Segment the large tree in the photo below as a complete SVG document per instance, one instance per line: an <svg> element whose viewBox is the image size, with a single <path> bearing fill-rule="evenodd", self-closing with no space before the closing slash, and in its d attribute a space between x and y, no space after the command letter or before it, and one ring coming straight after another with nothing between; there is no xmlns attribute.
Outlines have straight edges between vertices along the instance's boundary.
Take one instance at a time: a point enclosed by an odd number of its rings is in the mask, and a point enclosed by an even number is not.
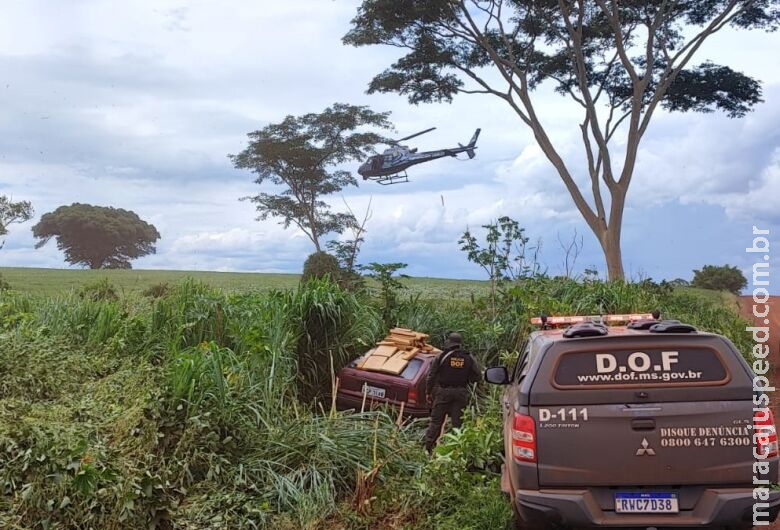
<svg viewBox="0 0 780 530"><path fill-rule="evenodd" d="M351 213L334 213L322 198L358 184L350 172L342 168L344 163L365 158L372 153L375 145L385 139L371 128L390 129L389 113L377 113L366 107L337 103L319 113L311 113L300 116L287 116L281 123L271 124L249 134L249 146L238 155L229 155L236 168L249 169L257 175L255 182L261 185L266 182L281 188L246 198L254 202L261 221L271 216L279 218L286 229L293 223L313 242L317 252L321 251L321 238L328 233L340 233L357 222Z"/></svg>
<svg viewBox="0 0 780 530"><path fill-rule="evenodd" d="M57 248L64 251L66 260L70 264L87 266L92 269L131 269L131 260L156 252L155 242L160 239L160 234L154 226L144 221L134 212L122 209L75 203L69 206L61 206L52 212L44 214L38 223L32 228L34 237L39 239L36 248L43 247L53 236L57 241Z"/></svg>
<svg viewBox="0 0 780 530"><path fill-rule="evenodd" d="M32 218L33 210L31 203L28 201L21 201L15 202L10 198L4 195L0 195L0 236L5 236L8 232L8 225L15 223L20 223L25 222ZM0 249L3 248L5 241L0 239Z"/></svg>
<svg viewBox="0 0 780 530"><path fill-rule="evenodd" d="M707 61L694 66L692 60L707 39L725 28L775 30L780 12L779 0L516 0L364 0L344 41L355 46L382 44L405 50L404 55L370 82L369 92L394 92L406 95L411 103L449 101L458 93L481 93L495 96L505 103L533 133L535 139L565 185L573 201L604 250L609 278L622 278L621 233L625 198L634 172L640 142L657 110L710 112L718 108L731 117L741 117L762 99L759 82L726 66ZM543 85L571 98L582 109L576 124L585 151L581 165L587 184L577 184L578 171L561 157L560 146L554 145L538 112L534 91Z"/></svg>

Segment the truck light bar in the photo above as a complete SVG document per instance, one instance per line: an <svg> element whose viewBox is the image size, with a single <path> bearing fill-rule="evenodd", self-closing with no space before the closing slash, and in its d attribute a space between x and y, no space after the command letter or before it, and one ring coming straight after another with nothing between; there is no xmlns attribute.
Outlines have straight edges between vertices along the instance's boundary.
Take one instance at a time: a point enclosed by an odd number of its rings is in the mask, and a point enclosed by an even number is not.
<svg viewBox="0 0 780 530"><path fill-rule="evenodd" d="M648 320L653 319L653 315L648 313L646 314L625 314L586 316L561 316L539 317L531 318L531 323L535 325L547 325L551 326L573 324L581 322L627 322L639 320Z"/></svg>

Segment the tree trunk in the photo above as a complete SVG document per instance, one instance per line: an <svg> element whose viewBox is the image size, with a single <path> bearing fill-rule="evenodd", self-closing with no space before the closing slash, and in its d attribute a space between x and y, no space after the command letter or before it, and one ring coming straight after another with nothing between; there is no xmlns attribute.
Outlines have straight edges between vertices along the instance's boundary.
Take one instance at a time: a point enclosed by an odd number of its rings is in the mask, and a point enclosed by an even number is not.
<svg viewBox="0 0 780 530"><path fill-rule="evenodd" d="M591 230L599 241L604 252L609 280L624 280L624 274L620 239L622 228L622 220L628 183L615 183L610 187L611 203L608 222L590 207L568 171L563 161L557 153L549 140L540 128L540 133L536 135L536 141L557 171L579 211ZM599 194L599 188L594 189L594 195Z"/></svg>
<svg viewBox="0 0 780 530"><path fill-rule="evenodd" d="M611 201L609 221L607 225L598 236L604 253L607 266L608 280L624 280L625 276L623 267L621 241L622 225L627 185L618 184L610 190L611 194Z"/></svg>
<svg viewBox="0 0 780 530"><path fill-rule="evenodd" d="M622 258L622 252L620 238L620 230L616 230L611 226L600 240L600 242L606 259L608 278L610 280L625 280Z"/></svg>

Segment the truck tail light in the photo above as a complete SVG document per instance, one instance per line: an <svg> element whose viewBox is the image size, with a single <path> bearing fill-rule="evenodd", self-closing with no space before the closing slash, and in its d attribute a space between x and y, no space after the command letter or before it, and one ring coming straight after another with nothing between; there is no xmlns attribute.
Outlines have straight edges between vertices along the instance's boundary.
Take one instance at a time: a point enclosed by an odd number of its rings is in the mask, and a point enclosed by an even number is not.
<svg viewBox="0 0 780 530"><path fill-rule="evenodd" d="M418 396L417 389L415 388L410 388L407 395L408 397L408 402L411 404L417 404L418 400Z"/></svg>
<svg viewBox="0 0 780 530"><path fill-rule="evenodd" d="M768 407L754 412L753 422L755 431L754 436L757 436L756 441L757 445L756 454L760 455L764 458L778 457L778 439L772 412Z"/></svg>
<svg viewBox="0 0 780 530"><path fill-rule="evenodd" d="M537 462L537 453L535 429L535 423L532 417L519 413L515 413L513 422L512 433L512 451L514 460L520 462Z"/></svg>

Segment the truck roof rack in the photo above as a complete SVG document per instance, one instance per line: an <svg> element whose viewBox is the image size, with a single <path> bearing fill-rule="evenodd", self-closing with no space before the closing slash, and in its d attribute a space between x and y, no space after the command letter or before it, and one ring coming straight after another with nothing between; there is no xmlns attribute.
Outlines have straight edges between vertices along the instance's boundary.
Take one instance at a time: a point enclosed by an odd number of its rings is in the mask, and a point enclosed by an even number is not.
<svg viewBox="0 0 780 530"><path fill-rule="evenodd" d="M595 336L603 336L608 334L608 327L602 323L586 321L577 323L569 327L562 333L563 337L568 338L588 337Z"/></svg>
<svg viewBox="0 0 780 530"><path fill-rule="evenodd" d="M664 320L649 327L649 331L653 333L694 333L698 330L692 325L683 323L678 320Z"/></svg>
<svg viewBox="0 0 780 530"><path fill-rule="evenodd" d="M653 319L640 319L642 320L631 321L627 326L628 329L641 330L648 330L652 326L658 324L662 322L661 320Z"/></svg>

